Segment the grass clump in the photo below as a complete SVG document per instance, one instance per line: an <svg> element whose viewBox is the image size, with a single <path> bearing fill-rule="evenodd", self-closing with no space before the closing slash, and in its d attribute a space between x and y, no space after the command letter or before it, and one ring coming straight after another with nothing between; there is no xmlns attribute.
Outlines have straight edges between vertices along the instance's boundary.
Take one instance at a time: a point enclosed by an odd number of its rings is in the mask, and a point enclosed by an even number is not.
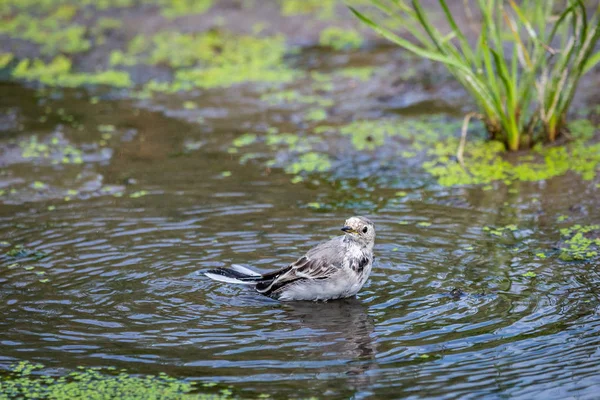
<svg viewBox="0 0 600 400"><path fill-rule="evenodd" d="M590 17L583 0L569 0L560 12L554 12L558 2L525 0L518 4L513 0L477 0L475 3L481 16L481 27L476 43L470 42L450 11L446 0L439 0L440 7L450 28L450 32L444 33L437 28L423 8L419 0L411 0L411 7L404 1L371 0L372 4L398 21L410 34L414 40L407 40L353 8L350 8L358 18L386 38L415 54L444 64L456 79L465 87L477 104L481 117L492 137L503 142L509 150L518 150L521 146L544 139L553 142L561 132L566 130L567 114L580 78L600 60L600 53L593 51L600 36L598 23L599 5Z"/></svg>

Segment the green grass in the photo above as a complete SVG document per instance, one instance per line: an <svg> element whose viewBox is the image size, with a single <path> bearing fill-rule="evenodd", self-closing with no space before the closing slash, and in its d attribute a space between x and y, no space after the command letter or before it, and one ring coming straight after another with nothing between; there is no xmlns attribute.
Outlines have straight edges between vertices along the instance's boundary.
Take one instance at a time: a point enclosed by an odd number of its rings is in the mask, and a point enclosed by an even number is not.
<svg viewBox="0 0 600 400"><path fill-rule="evenodd" d="M444 64L450 72L465 88L477 103L479 113L492 137L502 141L510 151L544 140L553 142L562 132L566 132L567 115L576 89L581 77L600 61L600 53L594 50L600 36L598 24L599 4L590 16L582 0L569 0L565 2L524 0L518 4L513 0L479 0L475 2L477 10L470 14L481 14L481 21L470 21L481 26L476 35L476 42L470 42L465 32L468 27L459 26L445 0L439 0L441 14L449 27L449 32L441 32L418 0L412 0L410 6L403 0L371 0L372 4L391 17L410 34L411 40L404 38L356 9L350 8L358 18L383 36L405 49L418 55Z"/></svg>

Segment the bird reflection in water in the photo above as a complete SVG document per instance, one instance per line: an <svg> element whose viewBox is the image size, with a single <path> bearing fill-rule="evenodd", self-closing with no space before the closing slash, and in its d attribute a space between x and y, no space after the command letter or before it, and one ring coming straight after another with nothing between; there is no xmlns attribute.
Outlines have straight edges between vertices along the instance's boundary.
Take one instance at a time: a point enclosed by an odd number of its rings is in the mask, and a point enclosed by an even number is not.
<svg viewBox="0 0 600 400"><path fill-rule="evenodd" d="M288 322L315 331L316 335L306 335L314 345L308 352L307 357L320 360L324 358L335 360L348 360L341 371L349 377L349 383L359 388L373 383L374 376L367 372L376 368L376 341L374 335L375 327L372 318L368 313L368 307L355 298L350 298L324 303L304 302L295 302L287 303L283 306ZM334 367L335 372L339 371L338 367Z"/></svg>

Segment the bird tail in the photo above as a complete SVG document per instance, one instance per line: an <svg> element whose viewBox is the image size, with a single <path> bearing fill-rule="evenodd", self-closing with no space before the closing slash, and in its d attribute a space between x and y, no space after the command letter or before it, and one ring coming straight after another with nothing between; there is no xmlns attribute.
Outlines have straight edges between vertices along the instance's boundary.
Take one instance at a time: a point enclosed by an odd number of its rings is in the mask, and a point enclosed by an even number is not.
<svg viewBox="0 0 600 400"><path fill-rule="evenodd" d="M252 270L240 265L233 264L230 268L219 268L210 270L204 273L206 276L216 281L228 283L251 285L254 285L263 279L262 275Z"/></svg>

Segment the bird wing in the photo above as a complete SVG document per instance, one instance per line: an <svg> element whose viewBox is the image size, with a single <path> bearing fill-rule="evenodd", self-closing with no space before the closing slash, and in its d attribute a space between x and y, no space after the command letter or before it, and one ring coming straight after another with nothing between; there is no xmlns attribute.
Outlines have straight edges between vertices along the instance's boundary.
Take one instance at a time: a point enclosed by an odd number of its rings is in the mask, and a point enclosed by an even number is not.
<svg viewBox="0 0 600 400"><path fill-rule="evenodd" d="M323 259L311 259L305 255L292 264L282 269L263 275L263 279L256 285L256 290L263 294L268 295L294 282L302 280L317 280L329 278L333 274L338 271L340 267L329 262Z"/></svg>

